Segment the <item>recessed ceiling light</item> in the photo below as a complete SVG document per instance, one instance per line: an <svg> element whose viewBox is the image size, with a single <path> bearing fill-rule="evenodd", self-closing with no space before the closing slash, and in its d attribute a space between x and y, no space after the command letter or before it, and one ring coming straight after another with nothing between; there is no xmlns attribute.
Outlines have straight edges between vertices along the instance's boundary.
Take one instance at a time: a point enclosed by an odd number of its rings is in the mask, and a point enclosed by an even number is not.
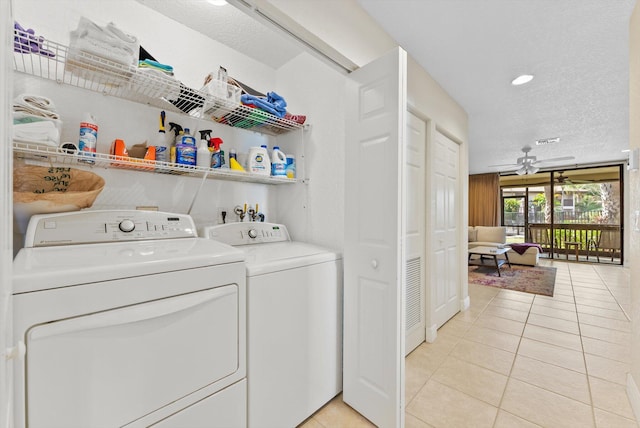
<svg viewBox="0 0 640 428"><path fill-rule="evenodd" d="M532 80L534 76L532 75L523 74L514 79L511 83L514 86L526 84Z"/></svg>
<svg viewBox="0 0 640 428"><path fill-rule="evenodd" d="M209 3L215 6L223 6L227 4L227 1L225 0L208 0L208 4Z"/></svg>

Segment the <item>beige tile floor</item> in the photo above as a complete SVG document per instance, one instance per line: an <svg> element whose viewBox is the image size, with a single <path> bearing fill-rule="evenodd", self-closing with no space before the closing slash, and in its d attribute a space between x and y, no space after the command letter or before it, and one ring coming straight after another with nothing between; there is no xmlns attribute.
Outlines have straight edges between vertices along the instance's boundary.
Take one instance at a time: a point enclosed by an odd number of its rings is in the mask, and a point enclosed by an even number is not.
<svg viewBox="0 0 640 428"><path fill-rule="evenodd" d="M637 427L625 390L626 375L630 364L628 307L629 299L629 280L628 269L618 266L572 263L544 259L540 264L557 268L554 298L475 285L468 286L472 306L466 311L459 313L440 329L436 341L431 344L424 343L406 357L405 426L409 428L444 427L482 427L505 428L532 427L613 427L618 428ZM343 402L339 395L302 424L303 428L370 427L374 426Z"/></svg>

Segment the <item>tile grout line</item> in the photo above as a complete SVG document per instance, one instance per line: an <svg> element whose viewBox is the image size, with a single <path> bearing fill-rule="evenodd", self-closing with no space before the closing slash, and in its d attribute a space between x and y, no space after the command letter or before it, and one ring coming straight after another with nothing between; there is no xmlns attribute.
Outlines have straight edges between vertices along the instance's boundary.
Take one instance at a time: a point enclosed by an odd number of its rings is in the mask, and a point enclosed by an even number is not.
<svg viewBox="0 0 640 428"><path fill-rule="evenodd" d="M590 403L593 426L597 427L596 417L595 412L595 406L589 373L583 339L581 326L580 321L580 315L578 312L577 304L575 301L575 285L571 274L571 270L569 267L569 273L571 282L571 286L573 291L574 297L574 304L576 308L576 312L578 323L578 329L580 338L580 342L582 350L582 355L583 361L585 368L585 373L587 380L587 386L589 394Z"/></svg>
<svg viewBox="0 0 640 428"><path fill-rule="evenodd" d="M508 413L507 411L502 409L502 404L506 390L512 378L513 367L515 364L515 360L518 355L518 351L520 347L520 344L524 335L524 331L528 323L528 316L526 322L525 320L525 324L516 352L508 378L507 383L504 390L499 404L498 411L502 410ZM589 390L589 398L591 402L591 413L593 422L595 428L595 412L593 404L593 400L591 394L590 385L588 381L588 374L584 373L587 378L587 383ZM537 387L550 392L567 398L575 401L580 402L579 400L575 400L569 397L564 396L564 395L554 391L548 390L545 388ZM536 423L525 418L519 415L514 415L526 421L537 425ZM573 282L570 276L571 288L573 294ZM537 296L535 296L531 304L531 308L535 302ZM494 423L493 427L495 428L496 421L494 419ZM540 361L544 363L551 364L545 361ZM574 295L574 306L575 304L575 293ZM585 363L585 371L586 373L586 360ZM577 315L577 307L576 309L576 317ZM529 384L527 381L523 383ZM584 358L584 351L583 353L583 360ZM568 274L570 275L570 270ZM582 340L581 343L582 346Z"/></svg>
<svg viewBox="0 0 640 428"><path fill-rule="evenodd" d="M616 296L611 290L609 286L602 276L598 270L594 268L595 271L598 276L603 283L606 288L609 292L616 303L629 322L631 322L631 319L624 309L623 307L618 300Z"/></svg>
<svg viewBox="0 0 640 428"><path fill-rule="evenodd" d="M535 295L530 304L529 309L522 329L518 343L514 352L514 356L507 378L504 388L501 394L499 402L497 408L496 418L494 419L493 428L495 428L498 420L498 415L501 410L506 411L502 409L502 406L507 389L512 378L512 375L516 360L518 356L518 352L522 341L529 317L531 314L531 310L535 301L536 297ZM527 420L520 416L514 415L522 419Z"/></svg>
<svg viewBox="0 0 640 428"><path fill-rule="evenodd" d="M462 338L456 335L452 335L458 339L455 345L452 346L450 350L446 351L444 357L440 363L436 367L433 371L426 379L424 383L416 392L411 399L407 403L405 400L405 413L407 413L407 408L409 407L410 403L414 401L433 376L437 371L437 370L441 368L447 358L449 358L452 351L458 344ZM426 423L426 421L424 421L417 416L411 413L410 414L414 417ZM405 365L406 363L406 355L405 357ZM406 376L406 368L405 370L405 378ZM437 341L437 335L436 338ZM406 378L405 381L406 384Z"/></svg>

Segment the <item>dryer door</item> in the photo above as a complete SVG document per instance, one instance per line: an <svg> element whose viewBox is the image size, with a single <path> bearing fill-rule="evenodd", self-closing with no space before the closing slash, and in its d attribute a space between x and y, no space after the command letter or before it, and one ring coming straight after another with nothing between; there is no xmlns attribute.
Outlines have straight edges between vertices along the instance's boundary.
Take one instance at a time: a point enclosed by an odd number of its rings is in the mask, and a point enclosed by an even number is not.
<svg viewBox="0 0 640 428"><path fill-rule="evenodd" d="M28 423L29 428L122 426L235 372L239 368L238 353L238 288L235 284L191 293L32 327L27 334L26 381Z"/></svg>

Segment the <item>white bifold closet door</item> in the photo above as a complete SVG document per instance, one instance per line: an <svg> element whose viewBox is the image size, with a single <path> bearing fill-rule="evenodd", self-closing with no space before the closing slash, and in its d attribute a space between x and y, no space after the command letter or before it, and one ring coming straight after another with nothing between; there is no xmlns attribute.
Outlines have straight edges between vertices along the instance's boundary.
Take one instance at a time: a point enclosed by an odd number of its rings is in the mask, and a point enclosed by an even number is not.
<svg viewBox="0 0 640 428"><path fill-rule="evenodd" d="M404 231L404 145L406 126L406 52L398 48L352 73L347 83L349 104L347 121L345 191L344 297L344 365L343 400L379 427L400 427L404 425L404 396L405 304L404 299L405 257L403 243Z"/></svg>
<svg viewBox="0 0 640 428"><path fill-rule="evenodd" d="M426 306L425 295L425 252L426 240L425 231L426 191L425 187L426 123L414 114L408 112L407 121L405 169L407 184L406 213L406 277L405 281L406 289L406 335L405 354L408 354L424 341L426 324L425 317Z"/></svg>
<svg viewBox="0 0 640 428"><path fill-rule="evenodd" d="M458 312L461 306L460 299L461 270L459 264L458 230L460 195L459 186L460 150L458 144L437 130L430 152L433 170L430 175L431 179L431 217L432 231L430 276L431 300L433 318L438 329Z"/></svg>

